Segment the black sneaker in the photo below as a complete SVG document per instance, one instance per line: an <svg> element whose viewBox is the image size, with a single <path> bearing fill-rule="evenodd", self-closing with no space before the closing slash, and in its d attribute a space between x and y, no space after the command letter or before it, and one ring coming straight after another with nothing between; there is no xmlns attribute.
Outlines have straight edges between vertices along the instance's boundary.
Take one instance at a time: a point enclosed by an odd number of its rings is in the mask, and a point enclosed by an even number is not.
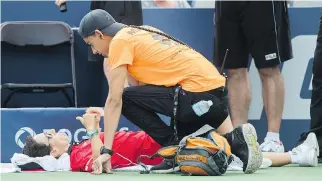
<svg viewBox="0 0 322 181"><path fill-rule="evenodd" d="M233 154L240 158L243 163L243 169L244 173L248 174L256 172L260 167L263 159L262 153L260 149L259 148L259 144L257 141L257 136L255 128L250 124L249 123L240 126L236 128L230 133L229 133L224 136L227 140L228 142L231 146L231 150Z"/></svg>
<svg viewBox="0 0 322 181"><path fill-rule="evenodd" d="M179 166L175 163L174 159L165 159L161 164L154 166L150 169L150 173L161 174L165 174L178 172L179 170Z"/></svg>

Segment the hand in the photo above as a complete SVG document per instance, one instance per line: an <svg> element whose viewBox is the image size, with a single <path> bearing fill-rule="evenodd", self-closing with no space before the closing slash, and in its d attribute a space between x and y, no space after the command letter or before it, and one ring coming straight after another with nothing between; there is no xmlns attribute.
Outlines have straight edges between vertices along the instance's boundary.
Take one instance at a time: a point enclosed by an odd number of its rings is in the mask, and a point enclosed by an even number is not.
<svg viewBox="0 0 322 181"><path fill-rule="evenodd" d="M111 156L108 154L105 154L101 155L93 162L92 169L93 170L92 173L93 174L97 175L102 173L104 172L108 173L112 173L111 160L110 162Z"/></svg>
<svg viewBox="0 0 322 181"><path fill-rule="evenodd" d="M59 8L63 3L66 3L66 0L56 0L55 3Z"/></svg>
<svg viewBox="0 0 322 181"><path fill-rule="evenodd" d="M175 3L173 1L163 0L154 0L154 2L159 6L157 7L172 8L176 7Z"/></svg>
<svg viewBox="0 0 322 181"><path fill-rule="evenodd" d="M104 115L104 109L99 107L88 107L90 108L86 109L86 113L90 113L97 114L99 116L103 117Z"/></svg>
<svg viewBox="0 0 322 181"><path fill-rule="evenodd" d="M83 117L78 116L78 117L75 118L80 121L86 129L88 131L98 130L99 128L99 121L100 119L98 115L97 114L87 113L83 115Z"/></svg>
<svg viewBox="0 0 322 181"><path fill-rule="evenodd" d="M103 109L99 107L88 107L90 108L86 109L86 113L94 114L98 115L97 116L95 120L97 128L98 126L99 128L99 123L101 119L102 116L103 118L104 114L104 109Z"/></svg>

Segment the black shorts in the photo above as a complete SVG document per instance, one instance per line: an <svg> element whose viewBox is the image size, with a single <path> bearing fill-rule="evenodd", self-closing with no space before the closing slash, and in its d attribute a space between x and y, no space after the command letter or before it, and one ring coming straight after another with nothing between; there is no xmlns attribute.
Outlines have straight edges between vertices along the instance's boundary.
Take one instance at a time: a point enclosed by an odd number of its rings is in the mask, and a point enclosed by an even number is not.
<svg viewBox="0 0 322 181"><path fill-rule="evenodd" d="M228 110L227 89L223 87L205 92L194 92L182 91L179 95L178 119L178 123L179 136L183 137L192 133L196 131L203 126L207 124L217 129L221 124L225 121L229 114ZM211 106L208 112L200 117L196 115L192 108L192 105L202 100L206 100L206 101L210 100L213 102L213 106Z"/></svg>
<svg viewBox="0 0 322 181"><path fill-rule="evenodd" d="M176 87L169 87L149 85L145 85L143 86L135 86L124 89L122 100L122 115L149 135L162 146L167 146L179 143L174 141L175 132L172 126L165 124L156 113L173 118L174 100L175 91ZM217 129L225 120L228 116L228 112L227 91L224 91L223 88L224 87L205 92L190 92L183 90L180 91L178 97L179 102L176 117L178 136L179 140L188 135L196 131L203 126L207 124ZM210 100L214 103L210 108L207 113L199 117L192 109L192 105L202 100Z"/></svg>
<svg viewBox="0 0 322 181"><path fill-rule="evenodd" d="M287 3L284 1L230 1L216 1L215 18L215 29L216 33L215 40L215 65L221 67L226 53L227 51L227 55L224 67L229 69L242 68L247 68L249 64L249 54L254 58L257 69L263 68L267 68L276 66L292 58L293 56L290 35L289 21Z"/></svg>

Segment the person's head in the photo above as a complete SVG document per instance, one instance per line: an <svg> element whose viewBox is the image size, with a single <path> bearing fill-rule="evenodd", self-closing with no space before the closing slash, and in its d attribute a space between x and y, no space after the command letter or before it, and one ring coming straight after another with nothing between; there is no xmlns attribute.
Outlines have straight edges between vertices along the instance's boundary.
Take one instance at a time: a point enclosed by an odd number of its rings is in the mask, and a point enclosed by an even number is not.
<svg viewBox="0 0 322 181"><path fill-rule="evenodd" d="M53 129L46 132L39 134L35 135L34 137L30 136L27 137L25 145L23 149L23 154L27 155L31 157L42 157L47 155L51 155L57 158L61 156L64 153L68 151L69 145L69 141L68 136L66 136L56 132L54 129Z"/></svg>
<svg viewBox="0 0 322 181"><path fill-rule="evenodd" d="M86 43L91 47L94 54L99 54L105 57L109 56L108 55L110 42L115 35L119 31L126 26L126 25L116 22L112 16L107 12L101 9L98 9L91 11L84 16L81 21L80 24L78 32Z"/></svg>

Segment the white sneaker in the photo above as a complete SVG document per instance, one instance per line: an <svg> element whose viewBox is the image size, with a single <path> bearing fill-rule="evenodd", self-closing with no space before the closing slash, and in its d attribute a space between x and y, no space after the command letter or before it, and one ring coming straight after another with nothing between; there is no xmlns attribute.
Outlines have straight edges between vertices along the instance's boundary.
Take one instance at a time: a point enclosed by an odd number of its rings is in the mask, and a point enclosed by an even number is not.
<svg viewBox="0 0 322 181"><path fill-rule="evenodd" d="M238 157L233 154L232 157L233 155L233 160L228 166L227 171L243 171L243 163ZM261 163L260 169L265 169L271 166L272 165L272 161L266 158L263 158L262 165Z"/></svg>
<svg viewBox="0 0 322 181"><path fill-rule="evenodd" d="M233 160L228 166L227 171L243 171L243 163L238 157L233 154L232 157L233 155Z"/></svg>
<svg viewBox="0 0 322 181"><path fill-rule="evenodd" d="M298 160L298 163L300 166L315 167L318 165L318 159L319 147L316 135L314 133L310 133L307 137L307 139L300 145L292 149L292 155L296 155Z"/></svg>
<svg viewBox="0 0 322 181"><path fill-rule="evenodd" d="M271 166L272 165L272 161L271 160L267 158L263 158L262 165L261 163L260 169L265 169Z"/></svg>
<svg viewBox="0 0 322 181"><path fill-rule="evenodd" d="M264 152L269 152L284 153L285 151L283 144L281 141L272 139L270 138L265 138L263 143L260 146L260 147L263 153Z"/></svg>

